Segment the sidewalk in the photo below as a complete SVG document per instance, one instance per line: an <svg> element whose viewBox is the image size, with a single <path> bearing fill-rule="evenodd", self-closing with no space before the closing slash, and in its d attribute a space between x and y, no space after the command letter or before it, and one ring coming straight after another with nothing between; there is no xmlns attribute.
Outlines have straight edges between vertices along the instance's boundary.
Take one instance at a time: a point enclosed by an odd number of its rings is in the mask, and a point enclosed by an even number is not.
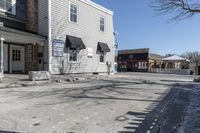
<svg viewBox="0 0 200 133"><path fill-rule="evenodd" d="M80 74L76 74L62 75L51 75L51 80L34 81L30 81L28 75L22 74L5 74L4 78L2 79L1 80L0 85L0 89L12 88L17 87L37 86L40 86L55 83L71 82L86 81L91 80L100 79L101 76L99 75Z"/></svg>

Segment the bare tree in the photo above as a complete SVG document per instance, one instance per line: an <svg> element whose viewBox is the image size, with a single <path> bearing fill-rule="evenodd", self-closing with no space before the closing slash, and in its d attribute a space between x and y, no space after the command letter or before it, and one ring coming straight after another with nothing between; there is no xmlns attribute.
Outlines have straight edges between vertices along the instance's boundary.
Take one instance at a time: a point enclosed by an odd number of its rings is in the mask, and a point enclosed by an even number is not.
<svg viewBox="0 0 200 133"><path fill-rule="evenodd" d="M196 70L200 65L200 52L196 51L194 52L186 52L181 55L183 57L189 60L190 60L190 68L194 70L194 71L198 71Z"/></svg>
<svg viewBox="0 0 200 133"><path fill-rule="evenodd" d="M174 55L176 54L173 54L169 53L171 54L167 54L163 57L166 58Z"/></svg>
<svg viewBox="0 0 200 133"><path fill-rule="evenodd" d="M182 58L183 57L189 60L190 60L191 63L196 63L194 64L200 65L200 52L196 51L194 52L186 52L182 54Z"/></svg>
<svg viewBox="0 0 200 133"><path fill-rule="evenodd" d="M172 21L178 21L183 19L188 18L200 13L200 0L153 0L152 4L151 5L156 13L161 14L174 14L174 16L169 20Z"/></svg>

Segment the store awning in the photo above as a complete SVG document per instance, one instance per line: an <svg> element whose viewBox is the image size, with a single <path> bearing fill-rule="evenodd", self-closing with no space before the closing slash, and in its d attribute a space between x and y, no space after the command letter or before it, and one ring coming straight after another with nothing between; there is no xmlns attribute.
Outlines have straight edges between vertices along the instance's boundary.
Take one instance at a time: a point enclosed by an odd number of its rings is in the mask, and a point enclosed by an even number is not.
<svg viewBox="0 0 200 133"><path fill-rule="evenodd" d="M66 47L75 48L86 49L86 47L83 42L81 38L68 35L66 37Z"/></svg>
<svg viewBox="0 0 200 133"><path fill-rule="evenodd" d="M26 31L23 31L7 27L0 27L0 36L5 39L5 42L17 43L22 44L31 44L31 43L33 44L38 43L40 45L44 45L45 41L46 41L46 37L36 34Z"/></svg>
<svg viewBox="0 0 200 133"><path fill-rule="evenodd" d="M111 51L107 44L106 43L98 42L98 48L96 49L106 52L110 52Z"/></svg>

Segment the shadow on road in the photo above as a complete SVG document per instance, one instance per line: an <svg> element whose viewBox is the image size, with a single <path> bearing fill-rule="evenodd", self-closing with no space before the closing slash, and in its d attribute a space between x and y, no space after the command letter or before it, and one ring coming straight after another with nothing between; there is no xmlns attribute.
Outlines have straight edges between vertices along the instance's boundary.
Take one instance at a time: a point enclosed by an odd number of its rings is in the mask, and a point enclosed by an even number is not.
<svg viewBox="0 0 200 133"><path fill-rule="evenodd" d="M105 85L97 85L89 87L80 87L66 88L60 89L54 88L53 90L49 91L20 91L16 90L11 92L15 93L14 94L14 96L16 92L20 98L26 99L41 98L49 97L53 97L61 101L50 104L48 105L67 103L74 102L78 101L82 99L86 99L95 101L100 100L123 100L138 101L153 102L157 103L161 101L159 100L152 100L148 98L136 99L138 98L133 98L131 97L136 96L143 91L151 91L148 87L144 88L138 88L137 84L138 85L147 85L147 86L151 85L155 85L172 86L171 84L160 83L154 82L144 81L140 82L136 81L121 81L105 80L101 80L102 83L105 83ZM163 94L159 94L157 95L161 95Z"/></svg>
<svg viewBox="0 0 200 133"><path fill-rule="evenodd" d="M188 106L190 99L191 90L187 89L193 85L182 85L180 86L174 85L170 90L164 97L160 97L159 99L163 99L158 103L153 102L144 112L135 112L131 111L127 112L127 115L133 116L136 118L131 120L133 121L126 124L128 125L124 127L124 131L120 131L117 133L164 133L175 132L180 125L182 121L185 114L186 107Z"/></svg>
<svg viewBox="0 0 200 133"><path fill-rule="evenodd" d="M178 127L184 113L185 109L189 102L190 91L188 88L192 87L192 84L174 83L161 82L141 81L105 80L101 80L101 85L96 85L89 87L77 87L60 89L54 88L53 90L45 91L34 91L18 90L20 91L13 90L13 95L17 95L19 98L27 100L49 97L53 101L46 103L38 103L42 105L40 106L48 105L67 104L65 103L76 102L85 99L89 100L93 102L97 105L115 101L119 100L140 101L150 102L153 103L142 112L135 112L130 110L127 113L128 116L134 116L135 118L125 126L123 131L119 131L118 133L145 133L149 131L151 133L158 133L166 130L170 131L174 131ZM152 85L158 85L153 88L159 90L160 85L172 88L161 94L156 93L161 96L156 100L152 100L147 97L141 98L132 98L140 94L147 91L153 93L151 88L147 88ZM142 88L138 87L138 85L147 85ZM8 131L6 132L0 132L1 133L13 133ZM92 81L91 84L95 84Z"/></svg>
<svg viewBox="0 0 200 133"><path fill-rule="evenodd" d="M0 133L20 133L20 132L14 132L14 131L5 131L5 130L0 130ZM22 133L22 132L21 133Z"/></svg>

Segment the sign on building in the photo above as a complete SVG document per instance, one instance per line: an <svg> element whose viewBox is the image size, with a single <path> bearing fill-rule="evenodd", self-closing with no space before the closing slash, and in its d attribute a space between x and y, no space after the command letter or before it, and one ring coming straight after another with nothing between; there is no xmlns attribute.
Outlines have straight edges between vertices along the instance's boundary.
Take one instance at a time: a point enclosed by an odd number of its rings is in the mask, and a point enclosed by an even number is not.
<svg viewBox="0 0 200 133"><path fill-rule="evenodd" d="M58 57L62 57L64 52L64 44L65 44L63 40L54 39L53 42L53 49L52 53L53 51L53 56Z"/></svg>
<svg viewBox="0 0 200 133"><path fill-rule="evenodd" d="M92 48L88 48L88 57L91 57L89 58L93 57L93 49Z"/></svg>

